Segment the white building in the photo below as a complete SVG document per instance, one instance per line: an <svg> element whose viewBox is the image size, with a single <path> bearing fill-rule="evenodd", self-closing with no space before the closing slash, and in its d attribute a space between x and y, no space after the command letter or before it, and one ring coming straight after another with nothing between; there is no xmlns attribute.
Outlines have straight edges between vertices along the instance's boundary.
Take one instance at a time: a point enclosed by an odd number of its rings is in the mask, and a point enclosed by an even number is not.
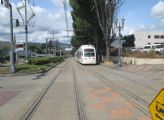
<svg viewBox="0 0 164 120"><path fill-rule="evenodd" d="M162 32L137 32L134 34L135 38L135 42L134 43L136 48L142 48L146 45L149 44L160 43L164 43L164 31Z"/></svg>

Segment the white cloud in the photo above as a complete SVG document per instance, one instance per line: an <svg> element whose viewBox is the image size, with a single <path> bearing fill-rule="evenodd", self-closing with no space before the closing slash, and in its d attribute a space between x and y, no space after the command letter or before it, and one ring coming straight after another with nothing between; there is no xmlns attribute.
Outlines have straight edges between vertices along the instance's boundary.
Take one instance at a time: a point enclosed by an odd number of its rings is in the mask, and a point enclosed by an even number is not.
<svg viewBox="0 0 164 120"><path fill-rule="evenodd" d="M29 26L29 42L45 42L45 38L48 37L52 37L52 34L50 34L50 31L54 30L57 31L62 32L57 34L54 36L58 36L58 40L60 41L69 42L71 41L62 37L67 35L61 31L66 30L65 19L63 7L63 5L61 9L50 11L46 9L39 6L34 6L36 7L33 7L35 14L36 15L34 19L31 20L30 24L34 24L34 20L35 22L35 26L33 27ZM0 25L0 40L4 40L9 41L10 39L10 33L9 14L9 10L4 7L0 7L0 20L1 18ZM24 27L22 26L18 28L14 28L14 32L16 33L17 40L18 42L22 42L25 41ZM13 18L19 18L19 19L22 25L23 23L21 20L21 18L16 10L16 6L15 4L11 4L13 5ZM72 29L72 19L69 11L68 13L69 29ZM54 2L62 4L62 2L55 0ZM21 13L23 14L24 10L22 9ZM29 10L29 16L32 14ZM17 3L17 6L21 4L19 3Z"/></svg>
<svg viewBox="0 0 164 120"><path fill-rule="evenodd" d="M52 0L52 2L53 2L55 6L62 7L63 7L63 0ZM70 0L66 0L67 6L69 2L69 1Z"/></svg>
<svg viewBox="0 0 164 120"><path fill-rule="evenodd" d="M159 18L163 18L164 16L164 1L160 1L154 6L153 7L151 11L151 15L154 17Z"/></svg>
<svg viewBox="0 0 164 120"><path fill-rule="evenodd" d="M150 24L152 25L142 25L136 26L132 26L128 27L130 26L125 26L125 30L124 28L122 32L123 34L124 35L128 35L133 34L138 31L155 31L159 30L159 31L163 28L159 28L161 27L155 24Z"/></svg>
<svg viewBox="0 0 164 120"><path fill-rule="evenodd" d="M152 7L151 14L152 16L158 20L159 20L160 23L163 27L164 25L164 1L159 1L156 5Z"/></svg>

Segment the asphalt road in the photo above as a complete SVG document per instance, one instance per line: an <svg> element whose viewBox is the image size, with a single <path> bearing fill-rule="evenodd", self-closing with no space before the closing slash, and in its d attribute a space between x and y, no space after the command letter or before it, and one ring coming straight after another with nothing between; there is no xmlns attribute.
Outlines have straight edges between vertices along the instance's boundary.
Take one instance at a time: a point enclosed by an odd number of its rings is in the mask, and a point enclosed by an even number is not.
<svg viewBox="0 0 164 120"><path fill-rule="evenodd" d="M48 72L40 74L9 77L0 77L0 120L21 120L25 118L38 99L39 96L43 95L41 99L35 108L31 113L30 119L35 120L101 120L150 120L150 114L148 108L148 106L160 90L160 89L164 88L164 72L161 66L147 66L147 69L143 69L142 70L142 66L128 66L121 68L99 65L82 65L70 58L61 64L57 66ZM49 89L43 94L46 89L49 85ZM160 73L158 72L160 68Z"/></svg>

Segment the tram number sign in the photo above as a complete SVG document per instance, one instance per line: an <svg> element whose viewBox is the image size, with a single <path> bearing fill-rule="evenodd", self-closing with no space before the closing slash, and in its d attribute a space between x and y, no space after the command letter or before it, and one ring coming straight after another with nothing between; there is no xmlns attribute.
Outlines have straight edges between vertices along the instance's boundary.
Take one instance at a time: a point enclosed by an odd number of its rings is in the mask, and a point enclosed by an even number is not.
<svg viewBox="0 0 164 120"><path fill-rule="evenodd" d="M5 6L7 8L9 8L9 0L1 0L1 4Z"/></svg>
<svg viewBox="0 0 164 120"><path fill-rule="evenodd" d="M149 106L149 110L151 114L152 120L164 120L164 87L158 94L155 98L151 103Z"/></svg>

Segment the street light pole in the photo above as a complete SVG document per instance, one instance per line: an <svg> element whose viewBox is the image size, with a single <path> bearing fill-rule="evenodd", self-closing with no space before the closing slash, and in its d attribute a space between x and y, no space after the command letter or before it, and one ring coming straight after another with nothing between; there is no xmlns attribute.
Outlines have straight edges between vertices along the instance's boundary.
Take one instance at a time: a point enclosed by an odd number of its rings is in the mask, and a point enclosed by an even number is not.
<svg viewBox="0 0 164 120"><path fill-rule="evenodd" d="M118 24L118 18L117 20L116 18L115 23L117 30L118 28L119 34L120 45L118 51L119 49L119 54L118 52L119 56L119 63L117 63L121 66L119 67L122 67L122 57L121 59L122 55L122 38L121 31L124 27L124 25L125 19L121 19L121 23L119 22Z"/></svg>
<svg viewBox="0 0 164 120"><path fill-rule="evenodd" d="M13 29L13 19L12 10L12 6L9 2L9 0L1 0L1 4L3 4L6 8L10 9L10 32L11 46L10 58L11 64L10 72L13 73L17 72L16 71L16 68L15 61L16 63L15 58L15 49L14 44Z"/></svg>
<svg viewBox="0 0 164 120"><path fill-rule="evenodd" d="M10 71L11 73L15 73L16 71L15 59L14 55L15 57L14 44L13 31L13 23L12 19L13 21L12 10L12 6L9 2L10 16L10 28L11 36L10 34L11 40L11 66Z"/></svg>
<svg viewBox="0 0 164 120"><path fill-rule="evenodd" d="M55 53L55 44L56 46L54 36L54 30L53 32L52 40L53 44L53 56L57 55Z"/></svg>
<svg viewBox="0 0 164 120"><path fill-rule="evenodd" d="M28 63L28 31L27 18L27 0L25 0L25 30L26 38L25 51L25 63Z"/></svg>
<svg viewBox="0 0 164 120"><path fill-rule="evenodd" d="M46 52L48 56L48 38L46 38Z"/></svg>

